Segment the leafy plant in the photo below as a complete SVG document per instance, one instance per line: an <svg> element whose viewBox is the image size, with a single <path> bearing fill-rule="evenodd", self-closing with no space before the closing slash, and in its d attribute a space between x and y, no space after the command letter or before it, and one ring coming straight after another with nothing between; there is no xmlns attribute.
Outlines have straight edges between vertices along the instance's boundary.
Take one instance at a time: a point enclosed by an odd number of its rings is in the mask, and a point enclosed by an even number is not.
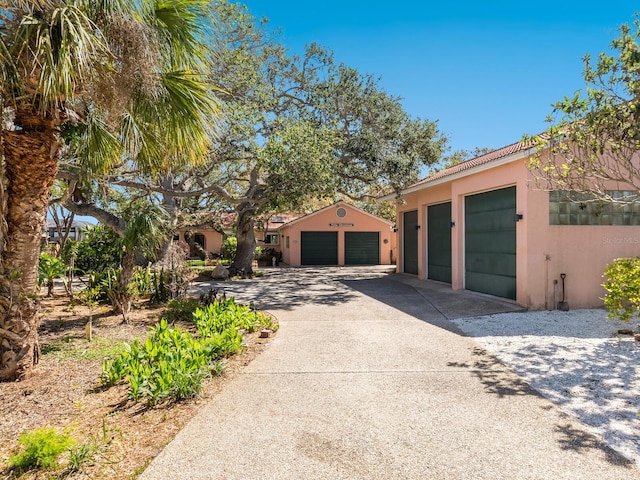
<svg viewBox="0 0 640 480"><path fill-rule="evenodd" d="M168 286L167 275L164 271L163 267L160 272L153 272L152 286L151 301L158 303L163 303L168 301L171 297L171 291Z"/></svg>
<svg viewBox="0 0 640 480"><path fill-rule="evenodd" d="M227 260L232 260L235 258L238 244L237 238L234 236L228 236L224 241L222 246L222 250L223 258Z"/></svg>
<svg viewBox="0 0 640 480"><path fill-rule="evenodd" d="M261 325L270 326L275 329L268 317L245 306L236 305L233 299L213 303L205 308L195 308L192 315L197 331L196 336L177 327L170 327L167 320L163 319L151 329L151 334L146 341L135 340L132 344L126 346L117 358L103 362L101 379L104 385L110 386L125 380L129 385L128 399L136 402L145 399L149 405L155 405L166 400L180 400L194 397L200 392L203 380L212 373L219 375L224 369L224 364L219 363L221 358L238 353L243 347L242 332L254 331ZM174 302L174 308L182 313L190 311L195 303L189 302Z"/></svg>
<svg viewBox="0 0 640 480"><path fill-rule="evenodd" d="M67 450L74 445L74 441L67 435L57 433L56 430L50 427L43 427L32 431L26 431L20 434L18 443L24 449L10 456L9 463L12 468L17 468L24 471L35 468L47 468L54 467L60 454Z"/></svg>
<svg viewBox="0 0 640 480"><path fill-rule="evenodd" d="M53 296L54 280L60 277L66 281L65 277L67 270L67 266L61 259L46 253L42 253L39 260L38 267L38 287L40 288L46 280L47 286L47 296Z"/></svg>
<svg viewBox="0 0 640 480"><path fill-rule="evenodd" d="M136 296L141 297L145 297L153 294L153 284L151 270L151 265L149 264L146 268L136 267L131 280L132 286Z"/></svg>
<svg viewBox="0 0 640 480"><path fill-rule="evenodd" d="M169 301L167 310L163 316L171 323L182 321L192 321L194 312L202 306L201 302L193 298L185 298L181 299L176 299Z"/></svg>
<svg viewBox="0 0 640 480"><path fill-rule="evenodd" d="M84 237L82 241L78 242L76 247L75 267L79 272L87 274L94 272L101 272L111 268L111 269L119 267L122 250L122 241L112 229L102 226L87 226L84 230Z"/></svg>
<svg viewBox="0 0 640 480"><path fill-rule="evenodd" d="M607 281L602 285L607 291L604 300L605 308L607 309L609 318L627 321L640 314L640 257L632 258L620 258L615 260L606 267L605 274Z"/></svg>
<svg viewBox="0 0 640 480"><path fill-rule="evenodd" d="M66 477L73 473L80 472L86 464L91 463L99 447L95 443L91 442L92 443L83 443L76 447L71 448L69 452L69 465L65 471Z"/></svg>

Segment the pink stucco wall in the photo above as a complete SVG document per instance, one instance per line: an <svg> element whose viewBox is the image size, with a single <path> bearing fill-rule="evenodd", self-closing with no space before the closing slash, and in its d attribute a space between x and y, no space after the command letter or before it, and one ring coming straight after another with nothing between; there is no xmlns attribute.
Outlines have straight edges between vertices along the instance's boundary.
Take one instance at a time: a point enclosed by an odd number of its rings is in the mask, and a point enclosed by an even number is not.
<svg viewBox="0 0 640 480"><path fill-rule="evenodd" d="M207 251L216 254L220 253L223 240L223 237L221 233L214 230L206 229L191 229L191 234L200 234L204 236L206 245L203 247ZM180 230L179 234L180 238L180 241L184 241L185 230Z"/></svg>
<svg viewBox="0 0 640 480"><path fill-rule="evenodd" d="M385 265L394 264L397 257L396 248L396 236L391 224L382 219L369 214L342 202L333 205L295 221L291 224L283 226L280 230L280 245L283 256L283 262L292 266L299 266L301 262L301 231L338 231L338 265L344 265L345 257L344 232L348 231L357 232L380 232L380 264ZM347 209L347 215L341 218L336 215L336 210L341 207ZM348 226L344 225L336 226L330 224L354 224Z"/></svg>
<svg viewBox="0 0 640 480"><path fill-rule="evenodd" d="M516 274L517 280L516 303L532 309L554 308L554 280L558 281L556 298L560 300L561 290L560 273L566 273L566 300L571 308L591 308L601 306L604 293L602 277L606 264L619 257L636 256L640 254L640 226L571 226L549 225L549 193L538 188L526 165L527 159L521 159L460 177L404 196L405 204L397 206L399 234L398 271L402 271L403 266L402 239L402 213L418 209L418 223L426 226L427 206L448 201L452 202L452 219L457 224L452 229L452 288L456 290L465 288L464 267L464 196L516 185L516 209L524 218L516 224ZM418 246L419 278L426 279L428 274L426 253L427 229L420 229Z"/></svg>

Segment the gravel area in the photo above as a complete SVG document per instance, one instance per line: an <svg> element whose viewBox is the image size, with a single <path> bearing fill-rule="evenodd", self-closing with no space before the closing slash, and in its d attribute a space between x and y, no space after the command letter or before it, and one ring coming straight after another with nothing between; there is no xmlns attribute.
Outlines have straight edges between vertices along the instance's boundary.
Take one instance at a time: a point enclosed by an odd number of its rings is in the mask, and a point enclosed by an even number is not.
<svg viewBox="0 0 640 480"><path fill-rule="evenodd" d="M604 310L576 310L567 312L553 311L510 313L453 320L458 327L527 381L533 388L558 405L561 410L577 418L594 434L602 439L611 447L640 465L640 343L631 336L618 334L619 329L638 330L638 320L628 323L609 320Z"/></svg>

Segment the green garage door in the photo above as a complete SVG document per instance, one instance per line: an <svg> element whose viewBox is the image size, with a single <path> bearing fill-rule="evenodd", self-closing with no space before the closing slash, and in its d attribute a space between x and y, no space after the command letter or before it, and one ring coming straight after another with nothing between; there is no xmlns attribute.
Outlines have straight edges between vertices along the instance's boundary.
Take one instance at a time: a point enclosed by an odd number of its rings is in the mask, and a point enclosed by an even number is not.
<svg viewBox="0 0 640 480"><path fill-rule="evenodd" d="M472 290L515 300L516 296L516 187L510 187L475 195L467 196L465 202L465 288Z"/></svg>
<svg viewBox="0 0 640 480"><path fill-rule="evenodd" d="M380 262L380 251L379 232L345 232L345 265L378 265Z"/></svg>
<svg viewBox="0 0 640 480"><path fill-rule="evenodd" d="M405 212L403 216L403 272L418 275L418 214L417 209L413 211Z"/></svg>
<svg viewBox="0 0 640 480"><path fill-rule="evenodd" d="M338 232L301 232L301 265L338 265Z"/></svg>
<svg viewBox="0 0 640 480"><path fill-rule="evenodd" d="M428 278L431 279L448 283L452 282L451 263L451 202L429 206L427 210L427 224L428 230L427 234L428 250Z"/></svg>

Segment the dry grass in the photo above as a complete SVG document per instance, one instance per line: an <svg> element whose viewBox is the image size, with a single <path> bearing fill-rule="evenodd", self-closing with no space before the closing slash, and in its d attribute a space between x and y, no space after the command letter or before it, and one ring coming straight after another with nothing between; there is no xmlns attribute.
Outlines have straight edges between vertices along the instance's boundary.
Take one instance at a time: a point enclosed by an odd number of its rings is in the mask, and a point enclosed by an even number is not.
<svg viewBox="0 0 640 480"><path fill-rule="evenodd" d="M245 352L229 359L224 376L207 379L201 394L196 400L161 406L149 409L127 401L126 387L119 386L106 390L100 389L98 379L104 357L115 354L122 343L146 337L150 327L160 319L164 308L143 303L132 313L130 324L123 326L121 317L112 314L109 308L101 307L92 311L84 306L69 307L68 299L60 294L50 299L43 299L42 320L40 331L40 340L43 353L34 374L23 382L0 384L1 419L0 424L0 479L18 478L16 474L7 469L7 462L21 432L45 426L69 432L77 443L91 445L90 461L78 472L68 475L62 473L68 459L63 458L61 468L55 471L28 473L19 478L29 479L59 478L109 480L134 478L198 411L199 407L218 393L228 381L262 351L265 340L254 334L244 337L248 347ZM90 343L85 337L85 327L92 314L93 339Z"/></svg>

